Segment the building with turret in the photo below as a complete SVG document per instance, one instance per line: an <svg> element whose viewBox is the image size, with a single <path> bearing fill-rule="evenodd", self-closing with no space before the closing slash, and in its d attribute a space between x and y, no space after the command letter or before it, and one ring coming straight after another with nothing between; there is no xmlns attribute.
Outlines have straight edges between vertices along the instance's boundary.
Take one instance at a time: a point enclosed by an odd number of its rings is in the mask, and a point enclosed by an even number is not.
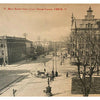
<svg viewBox="0 0 100 100"><path fill-rule="evenodd" d="M96 19L95 17L96 16L92 14L93 12L93 10L91 8L90 6L89 9L87 11L87 15L84 15L86 16L82 19L76 19L72 13L72 20L71 31L74 32L75 32L76 29L78 32L81 31L87 31L92 29L93 30L97 32L100 30L100 19Z"/></svg>

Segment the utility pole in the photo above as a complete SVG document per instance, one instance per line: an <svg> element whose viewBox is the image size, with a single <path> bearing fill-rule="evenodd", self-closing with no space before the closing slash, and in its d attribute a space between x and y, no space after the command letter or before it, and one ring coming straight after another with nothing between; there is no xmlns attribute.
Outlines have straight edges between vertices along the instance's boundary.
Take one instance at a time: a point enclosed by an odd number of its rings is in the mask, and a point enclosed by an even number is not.
<svg viewBox="0 0 100 100"><path fill-rule="evenodd" d="M57 58L56 60L57 56L56 54L55 59L55 66L56 70L55 74L56 78L58 76L57 67Z"/></svg>
<svg viewBox="0 0 100 100"><path fill-rule="evenodd" d="M27 57L27 50L26 49L27 49L26 45L26 41L27 33L22 34L24 35L25 40L25 60Z"/></svg>
<svg viewBox="0 0 100 100"><path fill-rule="evenodd" d="M55 66L56 70L55 74L56 78L58 76L57 67L57 48L55 44L54 45L55 58Z"/></svg>
<svg viewBox="0 0 100 100"><path fill-rule="evenodd" d="M52 75L54 79L54 54L53 56L53 64Z"/></svg>
<svg viewBox="0 0 100 100"><path fill-rule="evenodd" d="M3 35L3 52L4 50L3 55L3 63L5 67L5 57L6 59L5 55L6 57L5 52L5 40Z"/></svg>
<svg viewBox="0 0 100 100"><path fill-rule="evenodd" d="M54 79L54 60L55 52L53 52L53 64L52 75ZM53 41L53 45L54 47L54 43Z"/></svg>

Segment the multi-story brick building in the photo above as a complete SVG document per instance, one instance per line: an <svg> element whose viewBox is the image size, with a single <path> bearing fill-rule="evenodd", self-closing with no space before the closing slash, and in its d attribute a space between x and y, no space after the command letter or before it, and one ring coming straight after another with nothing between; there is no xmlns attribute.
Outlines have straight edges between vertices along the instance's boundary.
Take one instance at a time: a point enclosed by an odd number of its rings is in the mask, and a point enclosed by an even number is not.
<svg viewBox="0 0 100 100"><path fill-rule="evenodd" d="M4 63L10 64L21 60L25 58L27 56L32 54L29 53L31 53L33 48L32 43L32 41L27 40L24 38L14 37L4 36L0 36L0 60L1 64Z"/></svg>

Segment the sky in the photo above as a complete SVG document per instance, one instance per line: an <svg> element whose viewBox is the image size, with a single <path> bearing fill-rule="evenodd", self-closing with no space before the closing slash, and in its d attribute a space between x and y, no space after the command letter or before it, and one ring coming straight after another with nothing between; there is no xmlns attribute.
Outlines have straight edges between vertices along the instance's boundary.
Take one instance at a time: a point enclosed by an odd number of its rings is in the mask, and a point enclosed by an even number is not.
<svg viewBox="0 0 100 100"><path fill-rule="evenodd" d="M62 37L67 37L70 35L71 25L71 20L72 12L75 17L80 19L85 17L84 16L86 15L86 11L88 10L89 6L91 6L94 12L92 13L97 17L95 18L100 18L99 9L100 11L100 5L82 4L0 4L0 35L14 36L19 37L24 37L24 35L22 34L26 33L27 35L27 39L32 40L30 41L34 41L36 40L40 37L41 40L47 40L58 41L62 39L64 38ZM54 10L56 8L61 8L64 10ZM23 8L26 9L28 10L23 10ZM46 10L41 10L41 9L45 9ZM50 10L51 8L52 10ZM15 10L16 9L18 10ZM22 10L19 10L20 9Z"/></svg>

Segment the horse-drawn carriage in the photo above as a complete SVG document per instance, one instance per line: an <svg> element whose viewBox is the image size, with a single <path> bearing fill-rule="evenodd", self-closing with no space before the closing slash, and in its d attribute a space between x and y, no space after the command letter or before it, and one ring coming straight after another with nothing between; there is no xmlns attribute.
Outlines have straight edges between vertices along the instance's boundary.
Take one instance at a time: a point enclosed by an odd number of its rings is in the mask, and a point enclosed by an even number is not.
<svg viewBox="0 0 100 100"><path fill-rule="evenodd" d="M37 71L37 73L35 75L36 77L41 78L47 78L48 77L48 73L47 73L44 71Z"/></svg>

